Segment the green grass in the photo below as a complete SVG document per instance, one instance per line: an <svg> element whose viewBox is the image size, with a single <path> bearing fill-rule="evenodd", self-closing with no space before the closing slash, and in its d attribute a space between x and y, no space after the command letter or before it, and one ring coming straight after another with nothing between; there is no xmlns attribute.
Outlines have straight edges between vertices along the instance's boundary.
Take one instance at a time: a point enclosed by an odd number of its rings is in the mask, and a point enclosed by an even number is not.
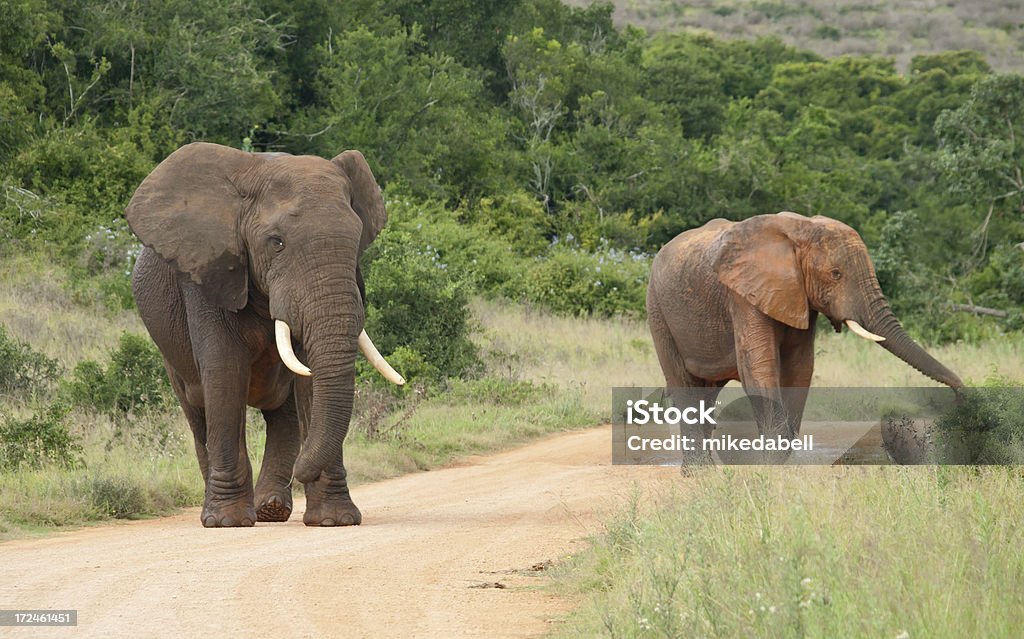
<svg viewBox="0 0 1024 639"><path fill-rule="evenodd" d="M392 417L385 427L385 435L375 438L368 437L365 430L357 427L346 440L346 466L354 483L380 480L403 473L439 467L463 457L507 448L553 432L588 425L596 425L599 421L594 414L584 408L579 393L552 388L543 388L527 401L515 407L485 400L465 401L453 404L443 398L427 403L406 419Z"/></svg>
<svg viewBox="0 0 1024 639"><path fill-rule="evenodd" d="M578 597L581 603L554 636L651 637L1016 637L1024 620L1024 593L1019 580L1024 571L1024 531L1023 474L1018 468L912 467L824 468L740 467L710 470L673 492L648 498L645 508L635 504L610 523L589 549L567 560L555 572L559 591Z"/></svg>

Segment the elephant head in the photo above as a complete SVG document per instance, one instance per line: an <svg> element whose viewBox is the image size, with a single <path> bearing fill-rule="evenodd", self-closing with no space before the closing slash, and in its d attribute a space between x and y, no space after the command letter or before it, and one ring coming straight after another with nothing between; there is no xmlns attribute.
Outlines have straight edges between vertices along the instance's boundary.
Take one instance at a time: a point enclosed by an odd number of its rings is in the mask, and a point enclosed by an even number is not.
<svg viewBox="0 0 1024 639"><path fill-rule="evenodd" d="M352 411L356 350L361 346L368 358L393 382L405 382L380 356L363 330L364 314L358 258L385 225L386 213L381 193L362 154L349 150L330 160L316 157L249 153L214 144L194 143L175 151L142 182L126 209L128 223L138 238L176 269L183 280L197 285L209 304L234 312L247 307L266 320L275 321L278 351L283 362L298 375L310 376L309 433L295 468L295 477L303 482L314 481L326 465L339 455ZM310 367L303 366L293 350L294 337Z"/></svg>
<svg viewBox="0 0 1024 639"><path fill-rule="evenodd" d="M721 282L763 313L780 322L798 329L808 329L812 310L826 316L838 332L845 323L856 335L877 343L928 377L954 388L963 388L963 383L957 375L935 359L907 335L882 293L865 245L856 231L841 222L821 216L809 218L788 211L774 215L760 215L732 225L719 239L720 244L715 270Z"/></svg>

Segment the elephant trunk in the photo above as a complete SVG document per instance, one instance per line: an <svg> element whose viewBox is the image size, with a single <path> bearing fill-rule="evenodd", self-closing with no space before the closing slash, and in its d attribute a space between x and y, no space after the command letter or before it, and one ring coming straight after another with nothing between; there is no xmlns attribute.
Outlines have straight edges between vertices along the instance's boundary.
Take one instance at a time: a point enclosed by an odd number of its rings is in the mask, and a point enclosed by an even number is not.
<svg viewBox="0 0 1024 639"><path fill-rule="evenodd" d="M307 315L318 319L305 322L302 339L303 345L312 374L311 393L308 415L308 428L301 453L295 464L294 472L295 478L304 483L315 481L330 464L341 461L343 440L347 434L353 407L355 380L355 363L358 347L358 339L363 322L361 305L349 304L345 305L336 303L327 305L323 312ZM357 314L337 315L338 308L357 308Z"/></svg>
<svg viewBox="0 0 1024 639"><path fill-rule="evenodd" d="M875 309L870 315L871 319L867 324L867 330L885 339L878 344L920 372L934 380L956 389L963 388L964 384L956 374L929 354L906 333L885 299L880 295L875 304Z"/></svg>

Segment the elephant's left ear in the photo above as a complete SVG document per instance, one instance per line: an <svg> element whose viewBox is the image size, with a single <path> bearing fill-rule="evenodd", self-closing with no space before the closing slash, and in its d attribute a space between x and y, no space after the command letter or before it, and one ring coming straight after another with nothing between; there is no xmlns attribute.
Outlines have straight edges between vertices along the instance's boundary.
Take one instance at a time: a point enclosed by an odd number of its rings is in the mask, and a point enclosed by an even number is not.
<svg viewBox="0 0 1024 639"><path fill-rule="evenodd" d="M355 150L347 150L331 160L347 177L350 183L350 192L351 206L362 221L362 235L360 241L360 252L364 251L373 241L385 225L387 216L381 191L362 153Z"/></svg>
<svg viewBox="0 0 1024 639"><path fill-rule="evenodd" d="M721 282L761 312L778 321L798 329L807 329L809 325L809 306L803 282L803 275L793 242L780 226L775 216L759 216L735 224L721 235L719 251L714 263L714 268Z"/></svg>

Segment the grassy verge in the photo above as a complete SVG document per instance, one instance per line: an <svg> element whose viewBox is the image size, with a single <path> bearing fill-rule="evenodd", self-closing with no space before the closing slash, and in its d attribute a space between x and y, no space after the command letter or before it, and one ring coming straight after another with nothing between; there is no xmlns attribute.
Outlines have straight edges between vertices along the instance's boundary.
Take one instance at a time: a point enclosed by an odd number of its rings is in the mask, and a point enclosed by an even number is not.
<svg viewBox="0 0 1024 639"><path fill-rule="evenodd" d="M204 492L186 421L177 409L158 414L132 418L127 425L102 415L79 412L71 414L72 433L83 446L79 465L69 468L52 465L0 473L0 540L41 533L54 529L117 519L131 519L168 514L182 507L201 505ZM481 392L477 400L449 392L420 402L377 421L371 430L366 412L355 419L344 450L351 483L357 484L442 466L460 457L505 448L548 433L597 423L595 415L583 408L578 393L551 386L526 385L514 400ZM255 471L262 460L266 428L258 411L250 410L247 431L248 448Z"/></svg>
<svg viewBox="0 0 1024 639"><path fill-rule="evenodd" d="M1018 637L1024 614L1020 577L1024 568L1021 491L1024 487L1024 474L1015 468L736 468L708 471L678 493L655 497L653 508L632 507L611 523L589 550L565 562L556 576L562 590L582 596L582 604L555 635L625 637Z"/></svg>
<svg viewBox="0 0 1024 639"><path fill-rule="evenodd" d="M446 464L460 457L503 449L549 433L598 423L596 416L584 407L578 392L549 387L531 387L528 397L513 402L501 397L487 397L484 393L468 396L445 396L426 402L408 417L400 416L390 418L376 435L370 435L365 427L356 427L346 442L346 464L353 482L375 481L408 472L433 468Z"/></svg>

